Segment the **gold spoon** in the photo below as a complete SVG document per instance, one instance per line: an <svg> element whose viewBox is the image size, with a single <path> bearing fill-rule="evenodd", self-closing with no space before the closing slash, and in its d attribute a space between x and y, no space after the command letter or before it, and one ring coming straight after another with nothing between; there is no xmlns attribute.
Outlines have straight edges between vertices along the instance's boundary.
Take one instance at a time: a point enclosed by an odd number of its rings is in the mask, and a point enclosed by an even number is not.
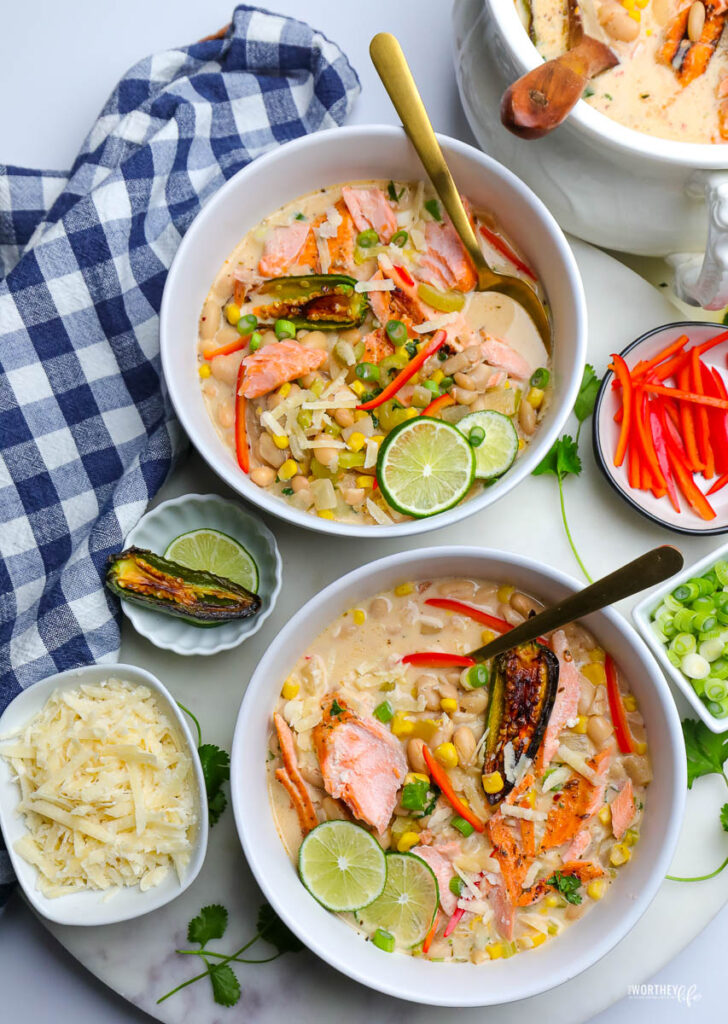
<svg viewBox="0 0 728 1024"><path fill-rule="evenodd" d="M679 550L671 546L665 545L653 549L587 587L528 619L523 623L467 655L477 661L486 660L586 616L607 606L666 580L682 568L684 560Z"/></svg>
<svg viewBox="0 0 728 1024"><path fill-rule="evenodd" d="M474 265L478 279L477 291L494 291L507 295L524 308L536 326L547 350L551 351L551 330L546 310L535 292L522 279L494 272L486 263L461 199L434 133L425 108L398 40L391 33L377 33L370 43L371 58L401 120L402 124Z"/></svg>

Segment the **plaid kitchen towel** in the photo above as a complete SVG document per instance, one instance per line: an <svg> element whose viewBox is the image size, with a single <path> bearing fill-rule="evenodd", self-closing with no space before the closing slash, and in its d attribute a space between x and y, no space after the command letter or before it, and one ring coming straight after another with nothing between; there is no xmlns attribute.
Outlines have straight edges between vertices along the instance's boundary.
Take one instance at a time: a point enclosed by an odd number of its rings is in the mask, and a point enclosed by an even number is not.
<svg viewBox="0 0 728 1024"><path fill-rule="evenodd" d="M231 176L257 156L286 141L345 121L360 87L356 75L339 48L303 23L241 4L225 34L143 59L124 76L105 106L68 175L0 166L0 712L21 689L55 672L100 659L116 660L119 644L118 611L101 586L106 557L117 549L163 482L185 443L164 389L159 356L158 315L166 274L181 238L206 200ZM9 864L0 851L0 883Z"/></svg>

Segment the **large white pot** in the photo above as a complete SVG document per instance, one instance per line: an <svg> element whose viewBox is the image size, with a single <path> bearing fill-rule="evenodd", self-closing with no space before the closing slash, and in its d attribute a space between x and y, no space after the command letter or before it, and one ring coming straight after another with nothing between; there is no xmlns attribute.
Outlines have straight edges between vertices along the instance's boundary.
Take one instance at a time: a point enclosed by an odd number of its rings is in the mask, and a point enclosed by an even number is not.
<svg viewBox="0 0 728 1024"><path fill-rule="evenodd" d="M520 21L513 0L455 0L454 17L457 77L465 111L477 139L486 151L508 166L541 197L564 229L599 246L646 255L669 256L676 269L676 290L685 301L716 310L728 305L728 146L667 141L624 127L580 100L562 126L541 140L520 140L500 125L500 97L507 86L543 61Z"/></svg>

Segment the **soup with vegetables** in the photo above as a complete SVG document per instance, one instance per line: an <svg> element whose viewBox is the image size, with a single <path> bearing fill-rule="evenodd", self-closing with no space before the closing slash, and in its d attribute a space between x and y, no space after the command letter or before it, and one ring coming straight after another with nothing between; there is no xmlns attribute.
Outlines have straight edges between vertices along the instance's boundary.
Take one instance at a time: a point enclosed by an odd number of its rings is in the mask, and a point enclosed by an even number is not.
<svg viewBox="0 0 728 1024"><path fill-rule="evenodd" d="M271 804L281 838L312 895L387 952L396 949L438 960L482 962L533 949L553 939L607 894L610 883L636 852L651 773L645 728L637 703L611 657L581 625L573 624L485 663L476 663L465 654L520 622L541 605L508 584L479 579L408 581L341 614L310 646L283 683L270 734L267 766Z"/></svg>
<svg viewBox="0 0 728 1024"><path fill-rule="evenodd" d="M522 308L507 296L475 292L476 276L465 250L439 203L421 182L371 182L327 187L286 204L250 231L224 264L204 304L199 327L198 366L205 403L219 435L252 481L299 509L323 518L363 524L390 524L407 518L433 515L473 495L508 470L535 433L549 398L549 359L535 326ZM487 212L472 209L473 224L487 260L495 268L524 278L541 294L536 277Z"/></svg>
<svg viewBox="0 0 728 1024"><path fill-rule="evenodd" d="M718 143L728 140L728 54L723 32L728 4L723 0L714 3L689 0L580 0L578 7L570 0L516 0L529 34L542 55L549 60L567 51L570 26L577 20L587 34L605 42L619 58L619 64L592 79L584 94L587 103L628 127L659 137L689 142Z"/></svg>

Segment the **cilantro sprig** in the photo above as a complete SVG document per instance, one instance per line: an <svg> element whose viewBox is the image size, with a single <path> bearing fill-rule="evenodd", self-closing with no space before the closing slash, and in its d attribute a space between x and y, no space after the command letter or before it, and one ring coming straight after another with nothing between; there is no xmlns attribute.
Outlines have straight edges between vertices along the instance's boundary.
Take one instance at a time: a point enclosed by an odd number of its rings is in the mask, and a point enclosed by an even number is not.
<svg viewBox="0 0 728 1024"><path fill-rule="evenodd" d="M570 548L584 575L589 582L593 581L579 554L570 530L566 513L563 483L568 476L580 476L582 469L582 465L578 449L581 427L584 421L592 414L601 382L591 365L586 364L580 387L573 410L578 422L576 437L566 434L556 441L545 457L533 472L534 476L551 474L556 477L559 491L561 515L565 532Z"/></svg>
<svg viewBox="0 0 728 1024"><path fill-rule="evenodd" d="M728 777L725 770L725 765L728 760L728 733L714 734L703 722L691 719L686 719L681 722L685 744L687 761L688 788L691 789L696 779L712 774L719 774L728 786ZM719 875L728 864L728 855L718 868L706 875L686 877L667 875L668 880L683 882L705 881ZM728 833L728 802L721 807L719 814L719 822L722 830Z"/></svg>
<svg viewBox="0 0 728 1024"><path fill-rule="evenodd" d="M551 877L547 879L547 884L555 888L569 904L580 905L583 897L579 891L582 883L578 876L574 875L564 875L557 870Z"/></svg>
<svg viewBox="0 0 728 1024"><path fill-rule="evenodd" d="M269 905L265 903L259 907L257 919L257 932L252 938L232 954L225 954L209 949L207 944L224 936L228 922L228 910L218 903L206 906L188 924L187 941L200 947L199 949L179 949L175 951L180 955L200 957L205 964L205 970L177 986L158 999L157 1004L161 1003L182 989L204 978L209 978L215 1003L227 1007L235 1005L241 997L241 986L229 963L259 964L271 962L287 952L298 952L303 948L302 944L280 919ZM273 955L258 959L245 958L241 955L261 939L277 950Z"/></svg>
<svg viewBox="0 0 728 1024"><path fill-rule="evenodd" d="M222 789L222 784L230 779L230 758L228 753L216 745L207 743L203 744L200 724L194 713L178 701L178 705L193 721L197 731L198 749L206 790L208 805L208 820L211 827L217 822L227 805L227 798Z"/></svg>

